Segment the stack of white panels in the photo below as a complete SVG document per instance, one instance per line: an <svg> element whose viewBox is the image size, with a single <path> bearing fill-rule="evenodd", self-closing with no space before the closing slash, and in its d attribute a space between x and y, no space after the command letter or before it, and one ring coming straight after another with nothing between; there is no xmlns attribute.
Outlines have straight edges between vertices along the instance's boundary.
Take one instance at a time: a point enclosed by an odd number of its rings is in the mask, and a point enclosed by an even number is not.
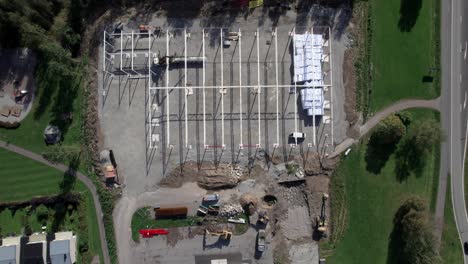
<svg viewBox="0 0 468 264"><path fill-rule="evenodd" d="M318 86L323 85L322 65L323 45L324 41L322 35L315 35L308 33L302 34L296 34L294 38L295 43L294 58L294 72L293 81L295 82L312 81L314 86Z"/></svg>
<svg viewBox="0 0 468 264"><path fill-rule="evenodd" d="M308 116L319 115L323 115L324 111L323 100L323 89L321 88L310 88L308 87L300 90L301 100L303 110L306 110ZM312 83L306 81L306 85L312 85Z"/></svg>

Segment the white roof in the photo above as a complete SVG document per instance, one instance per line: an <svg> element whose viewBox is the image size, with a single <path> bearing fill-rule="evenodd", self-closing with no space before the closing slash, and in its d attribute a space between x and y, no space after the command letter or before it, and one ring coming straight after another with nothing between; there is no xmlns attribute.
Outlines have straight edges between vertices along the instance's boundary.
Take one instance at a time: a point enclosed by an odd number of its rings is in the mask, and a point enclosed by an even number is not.
<svg viewBox="0 0 468 264"><path fill-rule="evenodd" d="M14 245L9 245L11 246L1 246L0 249L0 264L15 264L19 263L19 260L17 252L18 248Z"/></svg>
<svg viewBox="0 0 468 264"><path fill-rule="evenodd" d="M52 264L71 264L76 262L76 236L73 236L73 232L59 232L55 234L55 240L50 242L50 253L49 253Z"/></svg>

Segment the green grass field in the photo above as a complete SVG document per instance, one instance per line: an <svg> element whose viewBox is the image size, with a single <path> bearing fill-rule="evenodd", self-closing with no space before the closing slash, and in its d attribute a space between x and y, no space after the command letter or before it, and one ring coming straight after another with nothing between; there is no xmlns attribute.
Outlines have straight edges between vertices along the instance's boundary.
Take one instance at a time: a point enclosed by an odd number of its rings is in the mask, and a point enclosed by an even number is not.
<svg viewBox="0 0 468 264"><path fill-rule="evenodd" d="M0 148L0 201L5 202L15 202L26 201L36 197L57 195L61 193L62 189L60 185L64 178L64 173L19 155ZM79 181L75 181L71 190L80 193L85 204L84 208L86 219L86 229L88 236L89 249L92 255L101 255L101 246L99 236L97 221L93 200L90 192L84 184ZM11 233L20 233L26 213L22 208L13 213L10 209L5 209L0 212L0 225L1 229L0 233L3 235ZM72 213L65 218L62 228L71 228L76 232L83 232L83 230L78 230L77 224L78 222L76 213ZM33 231L40 231L42 224L36 219L34 211L27 218Z"/></svg>
<svg viewBox="0 0 468 264"><path fill-rule="evenodd" d="M463 263L463 255L462 248L460 242L459 237L454 218L451 198L450 177L447 183L447 191L445 207L444 216L444 227L442 237L440 252L441 257L443 263L449 264L454 263Z"/></svg>
<svg viewBox="0 0 468 264"><path fill-rule="evenodd" d="M423 75L429 75L429 67L439 67L437 56L439 56L438 47L438 16L437 16L439 0L422 0L422 5L414 25L409 32L401 31L399 27L400 15L400 6L401 0L369 0L372 4L372 9L373 33L371 59L374 79L369 109L371 114L403 98L434 98L438 96L439 92L437 79L434 83L422 83Z"/></svg>
<svg viewBox="0 0 468 264"><path fill-rule="evenodd" d="M187 218L174 220L170 219L160 219L156 220L152 218L149 210L152 208L146 207L137 210L132 217L131 227L132 231L132 239L138 243L140 235L138 231L141 229L154 228L166 228L177 227L192 226L196 225L198 221L202 217L194 216L188 216Z"/></svg>
<svg viewBox="0 0 468 264"><path fill-rule="evenodd" d="M43 139L43 132L47 125L52 122L58 122L59 127L64 127L63 141L62 145L80 145L81 137L81 129L82 122L81 111L83 106L82 103L84 97L80 82L81 80L71 80L69 86L75 88L65 87L60 87L59 84L50 81L51 77L45 68L47 65L39 65L34 76L38 92L33 104L31 111L25 119L21 122L21 126L16 129L8 129L0 128L0 140L6 141L40 154L47 147ZM63 110L73 112L73 119L71 123L62 122L57 120Z"/></svg>
<svg viewBox="0 0 468 264"><path fill-rule="evenodd" d="M1 148L0 149L0 200L4 202L29 200L30 199L37 196L44 196L55 195L60 192L60 188L59 184L62 182L63 176L62 172L47 167L35 161L23 157Z"/></svg>
<svg viewBox="0 0 468 264"><path fill-rule="evenodd" d="M374 174L367 171L365 158L367 147L367 139L365 139L342 161L336 173L340 173L344 177L348 225L344 232L343 238L337 243L333 256L327 259L331 263L367 263L371 264L386 263L389 251L389 239L393 226L392 221L395 213L401 204L408 196L416 194L427 200L432 211L437 191L437 182L439 169L438 148L434 146L434 151L425 158L425 165L418 176L412 174L405 180L401 182L396 179L395 172L395 154L391 155L379 173ZM414 120L422 120L426 119L438 120L438 113L428 110L410 110Z"/></svg>

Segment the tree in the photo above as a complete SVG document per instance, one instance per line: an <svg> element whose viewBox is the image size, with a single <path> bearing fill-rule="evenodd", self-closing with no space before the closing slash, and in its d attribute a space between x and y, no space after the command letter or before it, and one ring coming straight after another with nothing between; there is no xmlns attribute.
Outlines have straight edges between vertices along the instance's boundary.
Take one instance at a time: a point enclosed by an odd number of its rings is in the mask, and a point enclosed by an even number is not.
<svg viewBox="0 0 468 264"><path fill-rule="evenodd" d="M380 122L373 134L371 140L375 140L381 144L396 144L404 135L406 131L406 127L398 116L394 114L392 114Z"/></svg>
<svg viewBox="0 0 468 264"><path fill-rule="evenodd" d="M414 196L405 201L398 210L394 218L394 229L392 233L391 249L390 253L394 259L391 262L414 264L428 264L439 263L439 257L435 247L436 241L431 229L428 219L427 206L425 201L418 197Z"/></svg>
<svg viewBox="0 0 468 264"><path fill-rule="evenodd" d="M413 120L412 115L410 112L406 111L401 111L396 114L400 119L402 122L406 127L410 127L409 126Z"/></svg>
<svg viewBox="0 0 468 264"><path fill-rule="evenodd" d="M35 210L38 221L39 221L44 224L45 223L49 216L49 209L44 205L39 205Z"/></svg>
<svg viewBox="0 0 468 264"><path fill-rule="evenodd" d="M392 114L380 122L374 131L369 140L365 159L366 161L366 169L370 172L377 174L379 174L381 170L385 165L388 159L395 149L396 145L405 134L406 132L406 128L399 117L394 114Z"/></svg>
<svg viewBox="0 0 468 264"><path fill-rule="evenodd" d="M431 150L435 144L436 144L441 140L442 134L440 124L436 122L432 121L425 121L413 127L410 131L410 135L414 142L416 150L421 154L424 154Z"/></svg>

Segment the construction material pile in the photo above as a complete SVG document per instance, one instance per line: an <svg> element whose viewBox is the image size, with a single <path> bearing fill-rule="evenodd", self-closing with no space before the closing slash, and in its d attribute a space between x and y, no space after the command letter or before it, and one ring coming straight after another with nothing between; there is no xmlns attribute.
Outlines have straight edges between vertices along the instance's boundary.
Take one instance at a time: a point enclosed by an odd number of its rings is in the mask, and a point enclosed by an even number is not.
<svg viewBox="0 0 468 264"><path fill-rule="evenodd" d="M241 205L239 204L224 204L220 207L219 214L220 216L225 217L234 217L239 215L243 213L244 211Z"/></svg>
<svg viewBox="0 0 468 264"><path fill-rule="evenodd" d="M199 186L205 189L210 190L222 189L235 187L241 179L243 172L242 168L234 168L231 164L221 163L216 170L209 170L205 171L203 175L199 178L197 182Z"/></svg>

